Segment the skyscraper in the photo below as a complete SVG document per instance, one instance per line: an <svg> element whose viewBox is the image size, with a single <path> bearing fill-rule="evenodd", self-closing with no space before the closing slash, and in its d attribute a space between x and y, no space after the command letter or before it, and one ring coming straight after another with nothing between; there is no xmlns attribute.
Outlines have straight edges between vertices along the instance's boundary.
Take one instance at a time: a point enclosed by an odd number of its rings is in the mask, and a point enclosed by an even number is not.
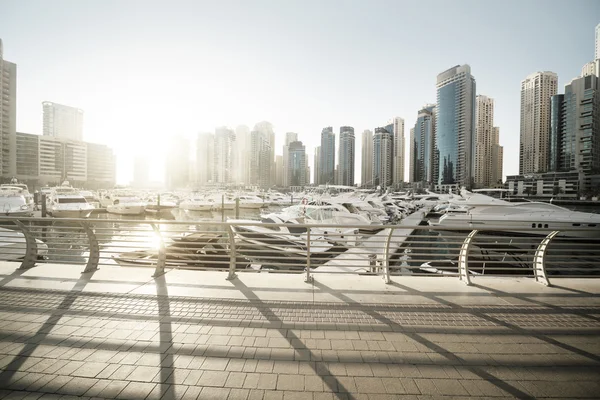
<svg viewBox="0 0 600 400"><path fill-rule="evenodd" d="M317 185L320 183L321 175L320 163L321 161L321 148L322 147L319 146L315 147L314 162L314 170L313 174L314 178L314 184Z"/></svg>
<svg viewBox="0 0 600 400"><path fill-rule="evenodd" d="M276 172L271 159L272 152L269 132L264 130L253 130L251 133L250 160L250 184L259 186L263 188L271 187L271 176L272 172Z"/></svg>
<svg viewBox="0 0 600 400"><path fill-rule="evenodd" d="M43 102L43 135L78 141L83 141L83 110L68 106L50 102Z"/></svg>
<svg viewBox="0 0 600 400"><path fill-rule="evenodd" d="M233 143L235 140L235 134L232 129L225 127L220 127L215 130L213 165L213 183L226 184L232 182L232 172L231 168L232 158L232 151Z"/></svg>
<svg viewBox="0 0 600 400"><path fill-rule="evenodd" d="M393 138L393 134L388 128L382 127L377 127L373 136L373 170L372 181L374 186L379 186L384 189L393 185L393 146L394 142Z"/></svg>
<svg viewBox="0 0 600 400"><path fill-rule="evenodd" d="M595 28L595 58L593 59L597 60L600 59L600 22Z"/></svg>
<svg viewBox="0 0 600 400"><path fill-rule="evenodd" d="M521 82L520 143L519 166L519 175L547 172L549 166L548 160L549 152L550 114L551 97L557 93L558 78L556 73L547 71L533 73Z"/></svg>
<svg viewBox="0 0 600 400"><path fill-rule="evenodd" d="M340 127L339 156L339 185L354 186L354 176L355 154L355 141L354 128L347 126Z"/></svg>
<svg viewBox="0 0 600 400"><path fill-rule="evenodd" d="M470 66L465 64L461 66L455 66L437 75L437 121L436 125L437 131L436 144L439 155L437 184L446 186L471 187L474 176L475 132L475 99L476 87L475 80L471 73Z"/></svg>
<svg viewBox="0 0 600 400"><path fill-rule="evenodd" d="M331 126L322 129L321 137L320 156L320 161L319 165L321 176L319 183L322 184L334 184L335 180L335 135Z"/></svg>
<svg viewBox="0 0 600 400"><path fill-rule="evenodd" d="M10 179L17 173L16 164L16 77L17 65L3 59L3 46L1 38L0 40L0 174L3 178Z"/></svg>
<svg viewBox="0 0 600 400"><path fill-rule="evenodd" d="M436 122L435 124L436 106L433 104L427 104L419 111L415 125L411 132L410 166L411 171L410 182L420 183L424 186L429 186L437 182L437 158L435 154L435 148Z"/></svg>
<svg viewBox="0 0 600 400"><path fill-rule="evenodd" d="M368 130L364 130L362 134L361 159L361 187L368 187L372 186L373 172L373 135L372 131Z"/></svg>
<svg viewBox="0 0 600 400"><path fill-rule="evenodd" d="M404 118L396 117L389 122L392 127L392 131L394 140L393 169L393 181L394 185L398 185L404 182L404 178L405 170L404 166L405 162L405 151L404 122Z"/></svg>
<svg viewBox="0 0 600 400"><path fill-rule="evenodd" d="M282 184L284 187L290 185L290 176L291 172L288 169L288 157L289 145L293 142L298 141L298 134L293 132L287 132L285 136L285 142L283 148L283 179Z"/></svg>
<svg viewBox="0 0 600 400"><path fill-rule="evenodd" d="M549 171L577 171L586 174L593 174L600 170L600 79L594 75L587 76L576 78L566 85L564 95L558 95L552 96L551 117L551 125L549 143Z"/></svg>
<svg viewBox="0 0 600 400"><path fill-rule="evenodd" d="M215 135L209 132L207 133L199 133L197 138L196 157L196 184L201 186L212 182L214 177L214 151Z"/></svg>
<svg viewBox="0 0 600 400"><path fill-rule="evenodd" d="M244 125L236 126L235 133L235 140L232 144L232 167L231 165L232 173L232 181L239 184L248 183L249 179L250 161L250 156L248 149L250 146L250 131L248 127Z"/></svg>
<svg viewBox="0 0 600 400"><path fill-rule="evenodd" d="M289 171L289 186L304 186L307 184L306 179L306 158L305 147L301 141L294 141L289 144L289 149L287 170Z"/></svg>
<svg viewBox="0 0 600 400"><path fill-rule="evenodd" d="M499 138L499 128L493 126L494 122L494 100L484 95L478 95L476 98L476 146L475 169L475 184L479 187L491 187L503 179L500 171L500 176L498 176L498 164L503 164L493 157L498 154Z"/></svg>
<svg viewBox="0 0 600 400"><path fill-rule="evenodd" d="M260 132L263 138L267 141L269 154L264 156L263 162L268 164L264 166L264 173L267 173L267 168L269 175L265 178L260 178L264 183L263 187L274 185L276 180L276 170L274 166L275 160L275 135L274 131L273 126L269 121L263 121L258 123L254 127L254 131Z"/></svg>

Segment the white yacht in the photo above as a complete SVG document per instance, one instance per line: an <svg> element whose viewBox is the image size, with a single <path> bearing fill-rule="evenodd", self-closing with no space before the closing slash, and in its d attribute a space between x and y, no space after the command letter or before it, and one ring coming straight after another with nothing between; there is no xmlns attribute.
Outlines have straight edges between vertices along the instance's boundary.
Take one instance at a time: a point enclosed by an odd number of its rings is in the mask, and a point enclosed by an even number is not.
<svg viewBox="0 0 600 400"><path fill-rule="evenodd" d="M67 181L60 186L53 188L51 194L46 197L46 205L47 213L53 217L58 218L86 218L90 216L95 207L91 204L82 196L78 190L70 186Z"/></svg>
<svg viewBox="0 0 600 400"><path fill-rule="evenodd" d="M470 207L465 212L444 214L437 221L429 220L430 225L440 227L448 231L457 231L461 229L483 229L482 234L489 230L495 234L502 233L510 235L544 236L553 231L561 231L557 236L568 237L600 238L600 214L573 211L553 204L538 202L514 203L506 202L506 204L498 203L491 205L483 205Z"/></svg>
<svg viewBox="0 0 600 400"><path fill-rule="evenodd" d="M26 184L19 183L14 177L9 184L0 184L0 193L8 191L11 192L18 191L25 199L26 203L30 204L34 204L34 199L32 194L30 193Z"/></svg>
<svg viewBox="0 0 600 400"><path fill-rule="evenodd" d="M244 209L258 209L269 206L269 202L267 202L259 197L255 195L244 194L237 197L239 200L239 208Z"/></svg>
<svg viewBox="0 0 600 400"><path fill-rule="evenodd" d="M199 193L195 193L191 197L180 202L179 208L186 211L211 211L215 200Z"/></svg>
<svg viewBox="0 0 600 400"><path fill-rule="evenodd" d="M108 195L109 201L106 207L107 212L122 215L141 215L145 213L147 203L142 200L136 193L128 190L115 190Z"/></svg>
<svg viewBox="0 0 600 400"><path fill-rule="evenodd" d="M29 217L33 216L34 207L33 203L29 203L24 196L18 187L16 191L5 190L3 187L0 191L0 215L6 216L25 217Z"/></svg>

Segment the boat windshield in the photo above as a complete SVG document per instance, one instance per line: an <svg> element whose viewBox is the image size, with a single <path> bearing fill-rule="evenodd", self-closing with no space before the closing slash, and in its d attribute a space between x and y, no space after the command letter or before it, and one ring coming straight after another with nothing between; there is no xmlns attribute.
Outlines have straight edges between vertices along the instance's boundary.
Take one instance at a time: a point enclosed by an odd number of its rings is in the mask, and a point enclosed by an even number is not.
<svg viewBox="0 0 600 400"><path fill-rule="evenodd" d="M73 203L87 203L86 199L82 197L80 198L73 197L71 198L60 198L58 199L58 203L62 204Z"/></svg>

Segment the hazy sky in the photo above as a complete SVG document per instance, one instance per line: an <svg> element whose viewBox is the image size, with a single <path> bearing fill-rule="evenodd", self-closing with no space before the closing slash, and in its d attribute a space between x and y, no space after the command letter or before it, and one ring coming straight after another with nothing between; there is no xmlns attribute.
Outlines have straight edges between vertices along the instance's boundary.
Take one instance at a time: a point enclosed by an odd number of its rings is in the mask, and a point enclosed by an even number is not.
<svg viewBox="0 0 600 400"><path fill-rule="evenodd" d="M392 116L404 117L406 141L421 105L436 101L435 83L437 74L457 64L469 64L477 84L477 93L495 98L495 125L500 126L500 141L504 148L504 174L518 174L520 81L534 71L547 70L559 73L559 93L594 55L594 28L600 21L600 0L437 1L317 0L220 1L0 0L0 37L4 43L4 58L18 65L17 131L42 134L42 101L51 101L84 109L84 140L111 145L118 155L118 182L130 180L133 155L147 153L159 160L170 136L178 134L194 138L198 132L213 131L216 126L252 125L264 119L273 123L279 140L276 152L280 154L284 132L297 132L312 156L323 126L333 126L337 135L340 125L354 126L359 150L361 131L384 125Z"/></svg>

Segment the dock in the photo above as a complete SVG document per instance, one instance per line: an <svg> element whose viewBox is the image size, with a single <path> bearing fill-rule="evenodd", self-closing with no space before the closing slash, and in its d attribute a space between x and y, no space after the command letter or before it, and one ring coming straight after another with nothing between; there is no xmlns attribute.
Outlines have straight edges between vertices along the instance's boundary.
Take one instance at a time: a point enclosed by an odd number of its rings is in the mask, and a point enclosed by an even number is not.
<svg viewBox="0 0 600 400"><path fill-rule="evenodd" d="M389 228L372 235L359 245L350 249L329 261L318 267L319 272L356 272L364 269L364 272L369 272L372 265L372 258L370 258L372 254L380 255L384 254L387 239L389 233ZM393 254L403 247L409 236L413 234L414 229L410 228L404 229L394 229L390 241L390 253ZM417 211L400 221L397 225L403 225L408 227L417 226L423 222L425 214L423 211ZM374 261L381 263L382 259Z"/></svg>

